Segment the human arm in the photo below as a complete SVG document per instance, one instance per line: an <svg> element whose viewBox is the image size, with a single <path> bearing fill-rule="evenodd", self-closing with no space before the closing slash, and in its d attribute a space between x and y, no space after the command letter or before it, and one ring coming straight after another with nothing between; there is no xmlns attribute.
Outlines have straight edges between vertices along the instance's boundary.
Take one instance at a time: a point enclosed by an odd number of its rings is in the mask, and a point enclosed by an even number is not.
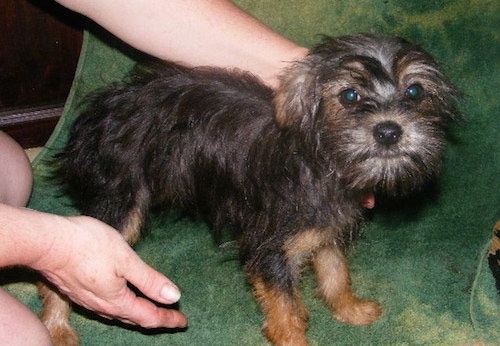
<svg viewBox="0 0 500 346"><path fill-rule="evenodd" d="M275 32L227 0L132 0L128 1L112 0L55 0L63 5L90 18L124 41L138 49L161 59L171 60L189 66L210 65L224 67L235 67L249 71L259 76L270 86L277 87L279 72L293 61L301 58L307 54L307 50Z"/></svg>
<svg viewBox="0 0 500 346"><path fill-rule="evenodd" d="M127 287L127 281L154 301L164 304L172 304L179 299L180 293L171 281L145 264L114 229L95 219L83 216L73 217L64 217L0 204L0 267L16 265L27 266L39 271L73 301L82 306L105 316L140 325L144 327L184 327L187 322L183 314L178 311L159 307L148 300L137 296Z"/></svg>

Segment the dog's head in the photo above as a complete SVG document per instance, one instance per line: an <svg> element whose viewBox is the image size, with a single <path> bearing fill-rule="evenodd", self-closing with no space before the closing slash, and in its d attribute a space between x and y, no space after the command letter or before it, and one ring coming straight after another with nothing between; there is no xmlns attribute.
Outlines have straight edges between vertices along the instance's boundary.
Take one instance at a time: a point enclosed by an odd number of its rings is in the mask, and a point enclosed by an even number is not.
<svg viewBox="0 0 500 346"><path fill-rule="evenodd" d="M445 140L445 130L449 121L460 117L454 105L458 93L438 69L434 60L424 51L400 38L368 34L338 38L327 38L302 61L298 62L284 74L275 98L277 124L282 128L306 136L316 152L331 163L332 174L336 174L353 190L379 189L391 194L409 192L438 173Z"/></svg>

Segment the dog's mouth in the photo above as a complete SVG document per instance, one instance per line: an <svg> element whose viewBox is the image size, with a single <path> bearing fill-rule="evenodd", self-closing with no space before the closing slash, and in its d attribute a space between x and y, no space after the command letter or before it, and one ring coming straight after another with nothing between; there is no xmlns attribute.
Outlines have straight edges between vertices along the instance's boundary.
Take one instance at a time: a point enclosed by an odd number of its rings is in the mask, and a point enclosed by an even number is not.
<svg viewBox="0 0 500 346"><path fill-rule="evenodd" d="M433 160L434 163L427 162L418 156L404 155L394 151L392 152L386 152L378 156L367 158L347 168L347 184L349 188L360 191L364 191L363 195L367 195L371 192L379 193L392 196L399 195L404 195L418 188L437 174L439 167L437 160ZM372 204L369 200L367 202L368 207Z"/></svg>

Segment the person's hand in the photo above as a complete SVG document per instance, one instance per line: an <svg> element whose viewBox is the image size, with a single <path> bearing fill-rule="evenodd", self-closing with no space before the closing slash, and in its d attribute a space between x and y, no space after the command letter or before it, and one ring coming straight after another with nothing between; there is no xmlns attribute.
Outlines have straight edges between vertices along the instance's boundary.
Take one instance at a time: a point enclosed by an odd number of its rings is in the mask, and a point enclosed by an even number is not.
<svg viewBox="0 0 500 346"><path fill-rule="evenodd" d="M363 196L361 204L364 208L369 209L373 209L375 206L375 196L373 192L368 192Z"/></svg>
<svg viewBox="0 0 500 346"><path fill-rule="evenodd" d="M180 291L170 280L144 263L116 230L97 220L89 217L80 216L66 218L60 217L58 227L66 232L55 232L56 237L53 241L50 250L37 261L36 268L63 293L76 303L105 317L118 319L127 323L137 324L146 328L154 328L165 327L169 328L186 327L187 318L179 311L158 306L149 300L138 296L127 286L127 282L134 286L153 301L163 304L174 304L180 297Z"/></svg>

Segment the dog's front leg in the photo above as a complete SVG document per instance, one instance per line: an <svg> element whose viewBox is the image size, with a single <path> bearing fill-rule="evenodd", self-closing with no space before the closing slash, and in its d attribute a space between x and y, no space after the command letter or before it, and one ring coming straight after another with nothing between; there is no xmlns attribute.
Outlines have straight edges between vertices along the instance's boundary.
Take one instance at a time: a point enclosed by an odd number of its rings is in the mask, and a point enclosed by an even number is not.
<svg viewBox="0 0 500 346"><path fill-rule="evenodd" d="M249 278L253 288L255 297L259 303L265 317L265 321L263 327L263 331L268 340L274 345L283 346L304 346L308 345L306 335L308 318L306 309L296 289L291 294L279 288L272 284L267 283L258 277L254 276Z"/></svg>
<svg viewBox="0 0 500 346"><path fill-rule="evenodd" d="M319 294L324 300L326 304L332 312L334 317L339 321L353 325L369 325L378 319L381 314L381 306L375 302L359 299L351 292L350 277L348 267L344 254L340 249L333 247L322 247L316 254L313 260L314 267L318 283Z"/></svg>
<svg viewBox="0 0 500 346"><path fill-rule="evenodd" d="M38 285L39 294L42 298L43 304L42 310L40 314L40 318L49 331L53 343L57 346L75 346L79 345L79 338L77 332L72 327L69 322L69 317L71 310L71 304L68 298L62 295L53 288L49 287L47 284L40 282Z"/></svg>

